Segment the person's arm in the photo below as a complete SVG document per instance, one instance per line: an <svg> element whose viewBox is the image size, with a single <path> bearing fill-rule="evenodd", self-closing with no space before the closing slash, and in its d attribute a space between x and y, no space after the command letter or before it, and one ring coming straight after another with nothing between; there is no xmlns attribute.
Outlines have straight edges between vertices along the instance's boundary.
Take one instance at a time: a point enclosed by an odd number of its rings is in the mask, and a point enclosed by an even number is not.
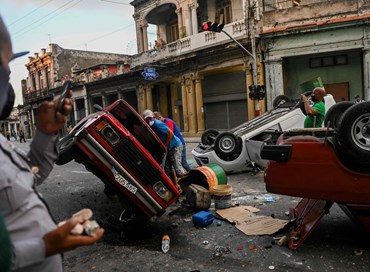
<svg viewBox="0 0 370 272"><path fill-rule="evenodd" d="M104 235L104 229L99 230L94 237L82 235L74 235L70 233L78 222L78 218L72 217L63 225L45 234L44 237L26 239L12 243L13 256L12 257L12 269L14 270L32 265L44 261L47 257L65 252L73 249L79 246L90 245L99 240Z"/></svg>
<svg viewBox="0 0 370 272"><path fill-rule="evenodd" d="M72 108L70 99L71 93L70 91L68 98L64 99L64 106L65 114L56 111L57 101L45 102L40 105L37 112L37 130L34 138L30 146L30 150L28 154L32 166L36 166L39 168L38 177L38 184L45 180L53 168L54 163L57 158L57 152L55 144L58 138L57 132L64 127L68 115Z"/></svg>
<svg viewBox="0 0 370 272"><path fill-rule="evenodd" d="M165 146L168 148L170 142L174 135L172 131L169 129L168 130L166 134L166 137Z"/></svg>
<svg viewBox="0 0 370 272"><path fill-rule="evenodd" d="M301 98L304 104L305 109L307 114L313 116L317 115L317 112L315 108L310 106L308 100L308 98L304 95L302 93Z"/></svg>
<svg viewBox="0 0 370 272"><path fill-rule="evenodd" d="M174 132L174 124L172 120L167 119L165 123L166 123L172 132Z"/></svg>

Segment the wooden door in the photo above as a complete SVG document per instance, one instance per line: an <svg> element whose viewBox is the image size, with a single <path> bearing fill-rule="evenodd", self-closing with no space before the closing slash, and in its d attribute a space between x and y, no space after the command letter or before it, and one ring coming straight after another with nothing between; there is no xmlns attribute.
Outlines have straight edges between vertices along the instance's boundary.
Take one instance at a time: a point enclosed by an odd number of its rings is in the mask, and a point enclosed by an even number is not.
<svg viewBox="0 0 370 272"><path fill-rule="evenodd" d="M341 83L336 83L328 84L324 84L325 89L328 94L332 94L336 102L344 101L348 101L350 100L349 95L349 84L348 82L345 82Z"/></svg>

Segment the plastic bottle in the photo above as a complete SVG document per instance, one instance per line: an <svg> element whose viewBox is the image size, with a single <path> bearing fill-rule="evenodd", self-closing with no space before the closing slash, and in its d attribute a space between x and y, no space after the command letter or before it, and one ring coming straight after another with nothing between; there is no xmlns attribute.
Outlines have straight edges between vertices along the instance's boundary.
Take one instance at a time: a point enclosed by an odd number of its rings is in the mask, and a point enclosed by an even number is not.
<svg viewBox="0 0 370 272"><path fill-rule="evenodd" d="M162 250L165 254L166 253L169 251L170 247L170 237L168 235L164 235L162 238Z"/></svg>

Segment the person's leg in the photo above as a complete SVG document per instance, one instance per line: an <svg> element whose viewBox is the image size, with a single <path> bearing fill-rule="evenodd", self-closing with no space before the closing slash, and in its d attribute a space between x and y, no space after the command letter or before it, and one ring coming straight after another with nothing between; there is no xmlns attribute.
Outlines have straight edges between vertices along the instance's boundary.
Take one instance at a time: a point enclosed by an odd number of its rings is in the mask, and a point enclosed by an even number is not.
<svg viewBox="0 0 370 272"><path fill-rule="evenodd" d="M174 172L170 158L170 156L168 153L166 159L165 163L164 170L166 174L172 181L176 186L177 184L176 174L174 174Z"/></svg>
<svg viewBox="0 0 370 272"><path fill-rule="evenodd" d="M186 146L184 143L182 146L183 150L182 148L182 155L181 160L183 168L187 171L187 172L191 170L191 169L187 161L186 156Z"/></svg>
<svg viewBox="0 0 370 272"><path fill-rule="evenodd" d="M186 174L187 172L183 167L181 162L182 152L182 145L179 146L174 148L168 152L168 156L171 163L174 168L176 173L178 177L180 177Z"/></svg>

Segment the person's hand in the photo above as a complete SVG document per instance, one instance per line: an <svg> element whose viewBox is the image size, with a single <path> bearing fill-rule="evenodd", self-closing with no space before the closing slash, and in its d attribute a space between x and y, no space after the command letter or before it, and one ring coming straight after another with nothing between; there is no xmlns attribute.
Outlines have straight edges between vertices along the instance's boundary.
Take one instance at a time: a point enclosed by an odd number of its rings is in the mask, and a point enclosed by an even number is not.
<svg viewBox="0 0 370 272"><path fill-rule="evenodd" d="M304 103L308 101L307 95L306 97L304 94L301 94L301 99Z"/></svg>
<svg viewBox="0 0 370 272"><path fill-rule="evenodd" d="M79 223L79 217L73 217L66 221L66 223L52 231L48 232L43 238L45 246L45 256L47 257L53 255L62 253L73 249L79 246L87 245L91 245L97 241L102 237L104 233L104 229L100 228L94 237L82 235L75 235L71 234L71 230Z"/></svg>
<svg viewBox="0 0 370 272"><path fill-rule="evenodd" d="M72 103L70 97L73 95L70 89L66 99L64 99L63 107L65 111L65 114L55 111L58 103L58 99L50 102L43 102L39 107L37 111L37 128L43 132L49 134L54 134L64 127L68 116L72 108Z"/></svg>

